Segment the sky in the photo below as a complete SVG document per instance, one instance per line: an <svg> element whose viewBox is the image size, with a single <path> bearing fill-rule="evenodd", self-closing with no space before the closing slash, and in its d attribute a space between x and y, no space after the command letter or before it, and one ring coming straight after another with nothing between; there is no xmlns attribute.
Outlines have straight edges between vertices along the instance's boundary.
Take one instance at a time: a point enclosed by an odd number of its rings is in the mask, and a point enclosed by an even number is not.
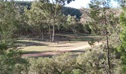
<svg viewBox="0 0 126 74"><path fill-rule="evenodd" d="M90 3L90 0L74 0L76 1L72 1L69 5L68 3L66 6L75 8L79 8L86 7L84 8L88 7L88 3Z"/></svg>
<svg viewBox="0 0 126 74"><path fill-rule="evenodd" d="M76 1L72 1L70 4L64 5L66 6L76 8L78 9L83 7L84 8L88 8L88 4L90 3L90 0L74 0ZM117 7L118 5L118 3L113 0L111 1L111 5L114 7ZM18 0L21 1L35 1L33 0Z"/></svg>
<svg viewBox="0 0 126 74"><path fill-rule="evenodd" d="M76 8L78 9L84 7L82 8L87 8L89 3L90 3L90 0L74 0L76 1L72 1L69 5L68 3L66 6ZM114 7L117 7L118 5L118 3L113 0L111 1L111 5Z"/></svg>

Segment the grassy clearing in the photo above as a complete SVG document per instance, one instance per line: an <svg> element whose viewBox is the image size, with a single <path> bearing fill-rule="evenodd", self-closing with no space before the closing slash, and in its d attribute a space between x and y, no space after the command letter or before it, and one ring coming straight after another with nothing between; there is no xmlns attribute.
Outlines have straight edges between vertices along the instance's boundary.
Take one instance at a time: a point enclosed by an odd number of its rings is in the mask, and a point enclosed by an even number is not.
<svg viewBox="0 0 126 74"><path fill-rule="evenodd" d="M34 40L30 39L32 40L24 39L20 40L20 38L17 42L17 44L21 47L19 47L23 52L24 53L28 54L29 53L35 53L50 52L58 51L67 50L75 50L73 51L78 50L82 50L86 47L84 46L90 47L87 41L92 40L92 39L96 40L100 39L100 36L84 36L86 35L75 36L71 34L69 35L68 36L67 34L60 37L64 37L65 35L66 40L62 40L56 39L58 41L54 42L50 42L38 40L32 39ZM70 40L70 41L67 39L68 37ZM60 35L56 35L58 36ZM57 38L59 37L55 37Z"/></svg>

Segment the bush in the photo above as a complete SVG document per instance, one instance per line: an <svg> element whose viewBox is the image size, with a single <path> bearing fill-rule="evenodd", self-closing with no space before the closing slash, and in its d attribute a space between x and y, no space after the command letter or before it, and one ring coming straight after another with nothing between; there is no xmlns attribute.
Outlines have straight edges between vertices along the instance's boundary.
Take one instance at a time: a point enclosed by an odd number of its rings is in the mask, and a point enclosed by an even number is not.
<svg viewBox="0 0 126 74"><path fill-rule="evenodd" d="M32 74L51 74L52 72L52 61L53 63L52 59L48 58L39 58L37 59L33 58L28 59L30 60L30 64L31 64L29 73Z"/></svg>
<svg viewBox="0 0 126 74"><path fill-rule="evenodd" d="M32 58L28 59L30 60L31 67L30 65L30 74L32 73L35 74L67 74L71 73L76 62L74 58L67 54L62 54L62 55L51 57L53 58L37 58L39 59Z"/></svg>
<svg viewBox="0 0 126 74"><path fill-rule="evenodd" d="M77 69L79 69L82 74L90 74L94 73L99 74L105 74L101 72L103 72L103 70L101 69L105 68L104 64L105 66L105 56L103 52L104 51L95 50L91 50L93 51L87 51L87 52L82 54L77 57L77 60L76 65Z"/></svg>
<svg viewBox="0 0 126 74"><path fill-rule="evenodd" d="M29 74L94 74L92 73L101 74L106 74L108 70L107 71L108 67L106 57L106 53L101 49L102 50L98 49L93 49L93 50L85 52L77 56L72 56L74 55L70 53L66 53L54 56L51 58L49 58L45 57L47 58L42 57L38 58L32 58L28 59L31 65L30 67ZM112 61L111 59L112 65L114 65L111 71L113 72L111 73L117 74L119 73L120 74L120 67L119 63L117 59L113 59ZM118 64L112 64L116 62Z"/></svg>
<svg viewBox="0 0 126 74"><path fill-rule="evenodd" d="M2 54L0 54L0 74L23 74L21 73L26 74L28 70L28 61L25 59L21 58L20 53L20 51L16 50L18 51L14 50L11 49L6 51Z"/></svg>
<svg viewBox="0 0 126 74"><path fill-rule="evenodd" d="M69 74L73 73L73 71L76 65L75 66L76 62L76 58L71 55L73 54L67 53L63 54L60 55L56 56L55 55L52 59L54 60L54 62L52 66L54 67L55 74Z"/></svg>
<svg viewBox="0 0 126 74"><path fill-rule="evenodd" d="M77 73L82 74L86 73L84 74L93 73L97 71L95 70L99 71L100 71L100 70L102 66L101 62L102 63L104 62L104 58L105 58L103 54L103 53L100 52L102 51L89 51L87 52L82 54L76 57L71 55L72 54L67 53L55 56L54 56L51 58L37 58L39 59L32 58L28 59L30 60L31 67L30 65L30 74L32 73L35 74L75 74Z"/></svg>

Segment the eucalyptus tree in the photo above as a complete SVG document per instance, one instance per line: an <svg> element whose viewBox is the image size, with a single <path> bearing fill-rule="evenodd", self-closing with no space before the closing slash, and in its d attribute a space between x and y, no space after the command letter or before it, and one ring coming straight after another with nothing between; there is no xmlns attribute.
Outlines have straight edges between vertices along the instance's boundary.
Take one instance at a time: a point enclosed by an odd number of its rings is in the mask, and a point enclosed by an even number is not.
<svg viewBox="0 0 126 74"><path fill-rule="evenodd" d="M76 26L77 28L78 23L77 25L78 22L76 16L74 16L68 15L67 18L67 23L68 29L72 30L72 31L76 36L77 31Z"/></svg>
<svg viewBox="0 0 126 74"><path fill-rule="evenodd" d="M26 64L26 60L22 59L21 56L20 51L16 50L13 46L14 45L12 45L14 41L13 42L13 37L12 37L14 33L15 29L16 31L16 27L18 24L18 11L17 7L13 1L8 1L10 2L5 1L4 3L4 1L0 1L0 68L1 66L0 70L0 74L15 74L16 72L21 74L22 71L23 73L23 67L25 62ZM24 65L27 66L27 64ZM19 68L20 66L20 70Z"/></svg>
<svg viewBox="0 0 126 74"><path fill-rule="evenodd" d="M60 17L61 13L60 8L61 10L61 6L57 4L54 4L53 2L53 4L49 2L48 3L46 2L39 2L38 5L40 6L38 6L40 9L40 13L41 11L46 20L45 19L45 23L46 21L49 29L50 41L54 41L55 32L55 28L56 24L60 23L59 22L58 20ZM52 34L51 32L52 30Z"/></svg>
<svg viewBox="0 0 126 74"><path fill-rule="evenodd" d="M35 12L38 12L35 14L38 14L40 12L43 16L45 18L44 22L46 22L47 23L49 27L49 31L51 36L50 35L51 41L54 41L55 35L55 26L59 24L60 22L59 23L59 18L61 15L61 10L63 6L67 3L71 3L70 2L75 0L41 0L34 2L36 3L36 7L34 7L38 9L39 10ZM51 27L52 29L52 36L51 33Z"/></svg>
<svg viewBox="0 0 126 74"><path fill-rule="evenodd" d="M126 29L125 31L126 27L126 9L125 5L126 7L125 2L120 6L122 6L122 10L123 10L121 14L120 15L120 23L121 29L120 33L119 37L120 35L121 44L117 49L121 56L122 64L122 74L125 74L126 72Z"/></svg>
<svg viewBox="0 0 126 74"><path fill-rule="evenodd" d="M25 10L25 14L27 17L28 23L30 26L34 26L34 28L37 27L40 33L42 40L43 38L43 31L45 27L47 27L46 23L47 25L47 21L44 15L43 14L43 13L40 8L39 5L40 7L40 3L33 2L31 6L31 9L30 10L26 9Z"/></svg>
<svg viewBox="0 0 126 74"><path fill-rule="evenodd" d="M12 42L13 38L12 40L12 36L14 32L16 29L17 23L18 25L18 20L17 15L18 17L18 11L14 2L0 2L0 37L1 43L8 43Z"/></svg>
<svg viewBox="0 0 126 74"><path fill-rule="evenodd" d="M89 4L90 8L89 17L90 15L91 21L88 21L88 24L92 26L89 28L94 29L95 32L99 33L99 34L104 36L106 39L106 47L105 47L107 50L107 58L106 56L107 60L107 64L109 65L105 66L109 68L107 70L108 74L109 74L113 73L111 72L112 70L112 64L110 58L111 60L110 46L109 37L116 31L115 27L117 27L118 19L119 18L115 18L115 13L109 8L111 8L110 4L109 4L111 0L102 0L104 1L98 0L91 0L91 4Z"/></svg>

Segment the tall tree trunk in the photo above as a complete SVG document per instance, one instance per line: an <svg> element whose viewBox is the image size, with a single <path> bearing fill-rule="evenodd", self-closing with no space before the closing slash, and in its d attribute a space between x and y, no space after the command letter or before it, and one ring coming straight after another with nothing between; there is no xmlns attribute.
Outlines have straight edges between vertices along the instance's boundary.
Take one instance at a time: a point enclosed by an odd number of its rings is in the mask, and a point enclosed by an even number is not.
<svg viewBox="0 0 126 74"><path fill-rule="evenodd" d="M55 38L55 25L53 23L53 27L52 36L52 40L51 41L53 42Z"/></svg>
<svg viewBox="0 0 126 74"><path fill-rule="evenodd" d="M111 68L110 55L110 50L109 45L108 32L106 28L106 39L107 51L107 56L108 68L109 72L108 70L108 74L111 74Z"/></svg>
<svg viewBox="0 0 126 74"><path fill-rule="evenodd" d="M111 74L111 68L110 55L110 50L109 45L108 32L107 27L105 29L106 41L107 52L107 56L108 68L108 74ZM107 22L106 17L105 15L105 25L107 26Z"/></svg>
<svg viewBox="0 0 126 74"><path fill-rule="evenodd" d="M111 74L111 65L110 58L110 54L109 41L108 35L107 24L108 26L107 22L107 18L108 17L104 16L105 20L104 18L105 23L104 21L106 28L105 26L105 30L106 42L107 53L107 57L108 69L108 74ZM106 13L107 9L104 10L104 15L106 15Z"/></svg>
<svg viewBox="0 0 126 74"><path fill-rule="evenodd" d="M49 40L51 43L51 37L52 39L51 33L51 29L49 24Z"/></svg>
<svg viewBox="0 0 126 74"><path fill-rule="evenodd" d="M41 39L44 40L44 33L42 28L41 33Z"/></svg>
<svg viewBox="0 0 126 74"><path fill-rule="evenodd" d="M55 39L55 27L56 21L55 20L56 18L54 16L53 20L54 18L53 26L52 24L53 29L52 34L52 43Z"/></svg>
<svg viewBox="0 0 126 74"><path fill-rule="evenodd" d="M39 28L40 30L40 34L41 40L44 40L44 36L43 29L40 24Z"/></svg>
<svg viewBox="0 0 126 74"><path fill-rule="evenodd" d="M52 25L48 24L49 29L48 30L49 35L48 33L49 36L49 41L50 43L52 38L51 31L51 26ZM51 18L49 21L47 18L47 22L50 22Z"/></svg>

